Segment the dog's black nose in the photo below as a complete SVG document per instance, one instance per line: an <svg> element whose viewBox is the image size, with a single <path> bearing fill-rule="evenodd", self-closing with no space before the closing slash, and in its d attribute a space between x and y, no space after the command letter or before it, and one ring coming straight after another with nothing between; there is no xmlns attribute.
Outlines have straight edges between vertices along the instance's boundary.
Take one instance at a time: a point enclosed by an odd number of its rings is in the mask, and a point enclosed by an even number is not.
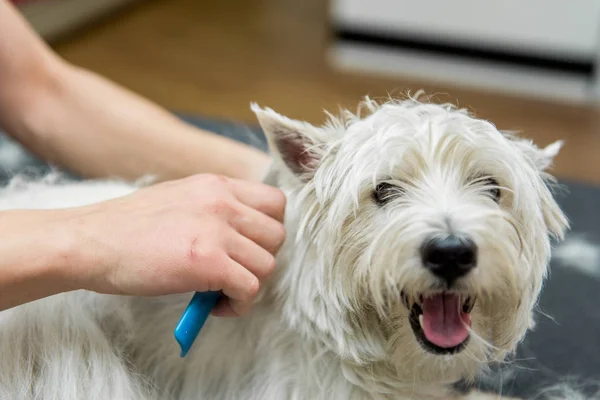
<svg viewBox="0 0 600 400"><path fill-rule="evenodd" d="M443 279L450 285L457 279L465 275L475 267L477 262L477 248L475 244L471 239L460 236L452 235L445 238L436 238L426 241L421 251L423 265L431 271L435 275Z"/></svg>

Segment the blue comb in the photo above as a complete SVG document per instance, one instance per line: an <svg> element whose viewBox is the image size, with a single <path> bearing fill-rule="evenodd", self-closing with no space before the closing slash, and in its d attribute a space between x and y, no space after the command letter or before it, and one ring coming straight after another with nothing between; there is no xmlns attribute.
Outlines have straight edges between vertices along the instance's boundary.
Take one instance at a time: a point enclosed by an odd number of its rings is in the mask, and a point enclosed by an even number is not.
<svg viewBox="0 0 600 400"><path fill-rule="evenodd" d="M221 296L221 292L196 292L183 313L174 331L174 335L181 348L180 356L185 357L193 344L196 338L212 310Z"/></svg>

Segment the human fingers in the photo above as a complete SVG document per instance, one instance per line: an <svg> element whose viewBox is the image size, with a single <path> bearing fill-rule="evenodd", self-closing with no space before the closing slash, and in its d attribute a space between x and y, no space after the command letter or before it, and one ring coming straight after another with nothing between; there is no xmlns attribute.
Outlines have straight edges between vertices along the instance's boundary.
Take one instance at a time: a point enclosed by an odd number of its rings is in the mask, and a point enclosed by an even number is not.
<svg viewBox="0 0 600 400"><path fill-rule="evenodd" d="M227 251L231 259L250 271L255 276L260 280L266 279L275 270L275 259L274 255L248 238L236 233L227 243Z"/></svg>
<svg viewBox="0 0 600 400"><path fill-rule="evenodd" d="M261 183L231 179L230 182L234 196L241 202L246 205L273 218L278 221L283 221L286 203L286 199L284 194L280 189Z"/></svg>
<svg viewBox="0 0 600 400"><path fill-rule="evenodd" d="M211 266L204 266L203 270L206 271L200 278L208 282L208 290L213 291L221 291L228 299L229 308L237 315L244 315L250 307L252 301L257 294L260 286L258 278L239 263L225 254L220 260Z"/></svg>
<svg viewBox="0 0 600 400"><path fill-rule="evenodd" d="M232 227L240 234L249 239L270 253L274 254L279 250L285 239L285 232L284 225L280 222L244 204L240 204L236 212L229 222Z"/></svg>

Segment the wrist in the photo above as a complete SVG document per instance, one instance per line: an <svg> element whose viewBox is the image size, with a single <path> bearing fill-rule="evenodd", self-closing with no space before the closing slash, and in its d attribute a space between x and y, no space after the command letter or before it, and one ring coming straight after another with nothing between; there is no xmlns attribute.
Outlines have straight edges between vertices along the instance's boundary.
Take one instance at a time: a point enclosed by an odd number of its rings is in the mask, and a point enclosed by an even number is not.
<svg viewBox="0 0 600 400"><path fill-rule="evenodd" d="M243 180L261 182L265 177L272 162L271 158L268 154L256 149L248 147L241 152L244 155L241 157L237 157L238 162L234 165L235 169L232 173L233 177Z"/></svg>
<svg viewBox="0 0 600 400"><path fill-rule="evenodd" d="M57 211L58 216L54 219L53 227L59 239L53 254L55 267L51 267L49 273L57 277L71 290L86 290L104 292L108 290L108 267L116 262L112 256L114 252L109 243L103 239L102 225L103 213L99 208L102 204L90 204L90 205Z"/></svg>
<svg viewBox="0 0 600 400"><path fill-rule="evenodd" d="M62 221L67 221L68 210L15 210L0 212L0 229L3 239L0 244L0 310L52 295L81 288L81 275L78 271L78 236Z"/></svg>

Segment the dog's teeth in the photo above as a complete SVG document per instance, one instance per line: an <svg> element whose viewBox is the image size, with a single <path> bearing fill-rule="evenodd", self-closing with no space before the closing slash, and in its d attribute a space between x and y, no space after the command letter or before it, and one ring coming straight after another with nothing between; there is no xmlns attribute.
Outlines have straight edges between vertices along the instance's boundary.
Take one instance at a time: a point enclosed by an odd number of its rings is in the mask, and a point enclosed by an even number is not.
<svg viewBox="0 0 600 400"><path fill-rule="evenodd" d="M418 318L419 318L419 323L422 329L424 329L423 314L420 314Z"/></svg>

